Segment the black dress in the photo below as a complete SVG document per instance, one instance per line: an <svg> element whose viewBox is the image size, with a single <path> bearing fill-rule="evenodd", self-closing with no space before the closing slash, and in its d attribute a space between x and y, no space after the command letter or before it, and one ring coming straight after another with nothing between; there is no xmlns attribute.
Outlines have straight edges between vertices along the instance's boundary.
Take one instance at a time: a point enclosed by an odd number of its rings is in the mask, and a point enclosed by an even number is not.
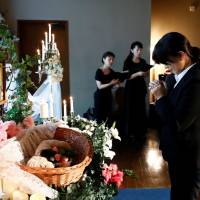
<svg viewBox="0 0 200 200"><path fill-rule="evenodd" d="M95 118L98 124L99 123L100 123L107 120L111 117L112 99L112 94L111 92L112 86L109 86L109 87L102 89L97 89L94 94L94 100L95 114ZM101 69L97 69L95 77L95 80L97 80L104 84L110 83L111 81L112 80L116 78L116 76L115 72L111 69L109 74L105 75Z"/></svg>
<svg viewBox="0 0 200 200"><path fill-rule="evenodd" d="M134 138L137 142L139 139L139 141L143 139L146 133L147 129L147 124L146 103L146 98L147 88L146 83L143 76L142 76L129 80L127 80L125 86L125 104L124 108L125 108L124 112L125 116L125 137L129 137ZM144 59L141 59L139 63L134 63L131 58L130 60L125 61L123 70L125 71L127 70L132 74L141 71L147 71L150 69L150 65L148 65Z"/></svg>
<svg viewBox="0 0 200 200"><path fill-rule="evenodd" d="M112 87L114 86L110 86L108 87L103 89L99 89L97 88L94 94L94 100L95 114L95 118L98 123L104 122L107 121L107 124L110 125L112 124ZM96 72L95 79L96 80L100 81L103 84L107 84L111 82L111 80L115 79L119 79L121 82L125 80L125 79L129 77L129 75L128 73L124 73L116 72L110 68L110 73L106 75L103 72L99 67Z"/></svg>

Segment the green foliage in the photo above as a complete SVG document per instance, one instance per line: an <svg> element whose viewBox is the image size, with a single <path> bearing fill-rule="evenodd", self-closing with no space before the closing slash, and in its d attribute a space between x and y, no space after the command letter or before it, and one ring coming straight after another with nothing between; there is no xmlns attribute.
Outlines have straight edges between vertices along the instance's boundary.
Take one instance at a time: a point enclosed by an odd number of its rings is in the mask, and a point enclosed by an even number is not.
<svg viewBox="0 0 200 200"><path fill-rule="evenodd" d="M101 181L97 182L93 179L89 177L88 177L83 181L79 181L78 183L72 184L66 188L62 188L58 189L59 195L58 199L61 200L110 200L116 195L118 190L117 189L115 184L112 184L108 185Z"/></svg>
<svg viewBox="0 0 200 200"><path fill-rule="evenodd" d="M14 64L17 63L17 56L15 44L15 41L17 41L17 37L11 33L10 29L9 29L8 25L1 23L0 24L0 62L5 61L10 61L12 65L16 65Z"/></svg>
<svg viewBox="0 0 200 200"><path fill-rule="evenodd" d="M19 71L15 80L16 82L16 86L15 90L13 94L9 99L12 105L11 109L10 109L4 114L3 119L7 121L8 120L13 120L17 122L17 123L23 121L23 119L27 116L32 114L32 107L31 103L28 99L28 89L29 89L35 86L34 85L30 78L31 70L30 70L35 62L34 58L29 57L31 56L26 55L26 57L16 64L16 71Z"/></svg>
<svg viewBox="0 0 200 200"><path fill-rule="evenodd" d="M136 174L133 170L127 169L123 169L124 175L131 177L135 179L137 179L138 178Z"/></svg>
<svg viewBox="0 0 200 200"><path fill-rule="evenodd" d="M29 89L35 86L34 85L30 78L31 70L32 66L37 63L36 61L36 57L31 57L27 55L20 61L18 61L16 48L15 43L17 40L16 36L12 34L8 26L5 24L0 23L0 62L6 62L11 63L12 67L9 72L8 70L7 72L7 76L13 76L14 73L18 73L14 81L16 82L16 87L12 96L8 97L9 102L10 101L11 105L11 109L7 110L3 116L3 120L13 120L17 122L17 123L22 121L25 117L31 114L31 108L32 108L31 104L28 100L28 89ZM6 88L9 89L9 87Z"/></svg>
<svg viewBox="0 0 200 200"><path fill-rule="evenodd" d="M110 129L104 125L106 123L98 124L94 121L88 120L72 114L68 117L67 124L71 127L73 127L78 129L90 139L93 145L94 154L93 155L92 161L89 166L87 166L82 177L78 182L71 184L65 188L55 188L59 191L59 196L57 200L111 200L117 194L118 190L117 185L113 183L105 183L104 180L105 179L102 174L103 165L108 159L105 154L105 147L107 146L107 142L113 139L112 133Z"/></svg>

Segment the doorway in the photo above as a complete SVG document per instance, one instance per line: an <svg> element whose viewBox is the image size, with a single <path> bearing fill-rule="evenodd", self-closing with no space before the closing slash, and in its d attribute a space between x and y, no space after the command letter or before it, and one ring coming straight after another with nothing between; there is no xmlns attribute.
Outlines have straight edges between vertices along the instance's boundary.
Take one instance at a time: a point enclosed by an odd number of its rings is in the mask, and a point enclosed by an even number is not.
<svg viewBox="0 0 200 200"><path fill-rule="evenodd" d="M37 54L37 49L41 49L41 41L44 40L45 36L45 32L48 32L48 24L51 24L52 28L52 32L55 36L55 40L57 44L57 48L59 49L60 53L60 57L62 66L64 70L63 75L63 79L61 83L61 85L62 99L66 99L69 95L70 93L69 88L69 56L68 27L68 23L67 21L51 20L18 20L17 27L18 36L20 39L18 47L19 57L20 59L24 57L25 57L26 54L33 56ZM38 74L34 73L36 72L38 67L34 66L31 76L32 79L35 85L38 87L41 85L45 78L44 76L41 82L39 82L39 79Z"/></svg>

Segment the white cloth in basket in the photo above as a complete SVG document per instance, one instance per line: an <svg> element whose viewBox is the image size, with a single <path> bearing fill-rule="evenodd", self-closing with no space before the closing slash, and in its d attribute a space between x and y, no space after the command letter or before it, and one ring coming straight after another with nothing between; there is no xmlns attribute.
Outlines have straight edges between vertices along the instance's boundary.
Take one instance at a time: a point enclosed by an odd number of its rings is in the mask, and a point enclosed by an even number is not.
<svg viewBox="0 0 200 200"><path fill-rule="evenodd" d="M50 198L56 198L58 192L47 186L42 180L35 176L23 170L21 170L17 163L24 161L24 156L29 157L33 156L37 147L39 143L45 139L50 139L54 137L56 126L54 125L40 125L42 126L37 126L26 130L23 135L19 142L16 138L12 138L8 140L1 143L0 146L0 178L8 180L14 184L18 185L18 189L28 194L41 193ZM35 141L35 145L33 141Z"/></svg>

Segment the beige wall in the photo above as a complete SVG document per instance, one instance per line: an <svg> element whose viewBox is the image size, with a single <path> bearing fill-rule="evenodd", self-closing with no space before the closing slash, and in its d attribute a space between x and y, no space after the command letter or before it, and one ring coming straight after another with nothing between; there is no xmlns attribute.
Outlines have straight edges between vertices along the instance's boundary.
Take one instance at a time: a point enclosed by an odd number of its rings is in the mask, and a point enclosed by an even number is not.
<svg viewBox="0 0 200 200"><path fill-rule="evenodd" d="M189 9L190 3L193 1L187 0L152 0L152 8L151 29L151 45L155 45L155 44L162 35L168 32L175 31L180 32L186 36L189 39L193 46L199 46L200 48L200 5L195 12L190 12Z"/></svg>
<svg viewBox="0 0 200 200"><path fill-rule="evenodd" d="M151 4L152 9L151 26L151 53L153 49L153 48L158 40L162 37L161 36L168 32L174 31L179 32L185 35L190 41L193 46L197 46L200 47L200 4L199 6L195 12L190 12L189 9L190 3L193 1L187 0L152 0L152 6ZM151 69L150 74L150 80L157 79L159 74L164 72L164 66L159 65L155 65L155 67ZM150 97L150 101L152 101L152 97ZM152 60L150 64L153 64Z"/></svg>
<svg viewBox="0 0 200 200"><path fill-rule="evenodd" d="M179 32L185 35L190 41L193 46L197 46L200 47L200 4L197 8L195 12L190 12L189 9L190 3L193 1L179 0L175 0L177 1L171 0L164 1L162 0L152 0L152 4L151 31L151 53L153 49L153 48L156 43L165 33L173 31ZM151 72L155 70L155 74L151 74L151 79L153 76L157 79L157 74L163 71L163 66L161 67L157 67L156 71L154 68L151 71Z"/></svg>

